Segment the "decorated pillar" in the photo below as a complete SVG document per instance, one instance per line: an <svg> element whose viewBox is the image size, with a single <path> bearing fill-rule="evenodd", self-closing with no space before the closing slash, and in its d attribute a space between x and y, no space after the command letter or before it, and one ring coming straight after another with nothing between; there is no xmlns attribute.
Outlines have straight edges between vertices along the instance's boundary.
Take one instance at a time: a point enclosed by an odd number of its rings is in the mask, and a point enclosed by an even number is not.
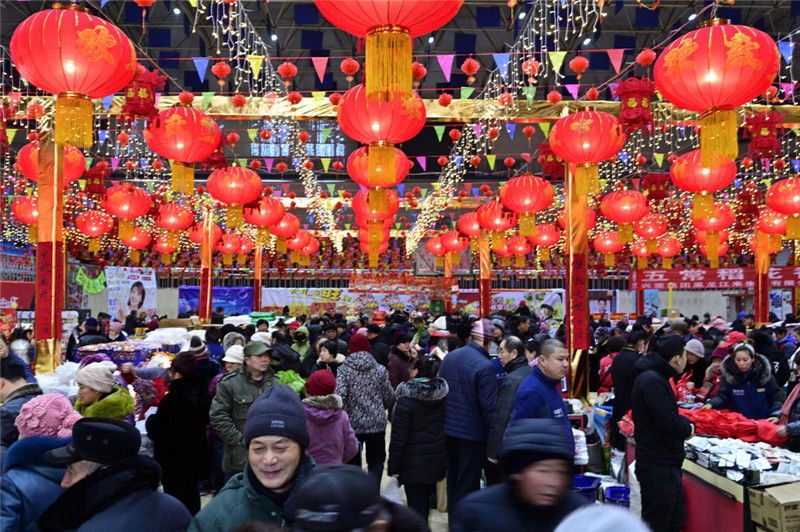
<svg viewBox="0 0 800 532"><path fill-rule="evenodd" d="M446 288L447 294L445 298L445 312L452 312L453 305L452 304L452 298L450 294L450 291L453 284L452 267L453 266L452 253L446 253L444 256L444 287Z"/></svg>
<svg viewBox="0 0 800 532"><path fill-rule="evenodd" d="M644 290L640 288L637 288L635 294L635 311L637 317L645 315L645 303Z"/></svg>
<svg viewBox="0 0 800 532"><path fill-rule="evenodd" d="M568 170L567 198L565 208L566 233L565 322L567 337L567 345L570 355L569 391L570 397L587 397L589 390L588 350L589 346L588 299L588 270L587 263L588 245L587 204L586 187L577 186L577 178L576 165L570 164Z"/></svg>
<svg viewBox="0 0 800 532"><path fill-rule="evenodd" d="M38 206L36 263L35 327L34 332L36 347L36 373L52 372L61 362L61 338L65 280L64 275L63 224L64 197L63 190L64 143L53 143L52 138L44 138L40 142L37 186Z"/></svg>
<svg viewBox="0 0 800 532"><path fill-rule="evenodd" d="M769 278L768 273L770 265L769 240L768 235L760 231L756 231L755 254L755 265L756 283L754 295L754 311L756 327L769 324Z"/></svg>
<svg viewBox="0 0 800 532"><path fill-rule="evenodd" d="M257 312L261 310L261 301L263 266L263 244L257 241L255 249L255 255L254 266L255 270L254 277L253 311Z"/></svg>
<svg viewBox="0 0 800 532"><path fill-rule="evenodd" d="M205 323L210 323L212 310L212 281L211 277L213 252L213 217L209 208L204 216L202 224L202 240L200 248L201 268L199 303L199 318Z"/></svg>
<svg viewBox="0 0 800 532"><path fill-rule="evenodd" d="M479 249L479 293L480 311L481 317L487 317L491 315L491 268L489 232L481 228L480 232L478 245Z"/></svg>

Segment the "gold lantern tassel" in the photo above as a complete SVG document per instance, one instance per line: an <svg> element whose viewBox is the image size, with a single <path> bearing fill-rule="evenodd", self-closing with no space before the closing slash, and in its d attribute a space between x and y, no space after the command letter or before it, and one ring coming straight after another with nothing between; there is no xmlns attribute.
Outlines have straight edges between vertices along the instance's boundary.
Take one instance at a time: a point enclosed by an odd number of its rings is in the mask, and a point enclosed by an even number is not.
<svg viewBox="0 0 800 532"><path fill-rule="evenodd" d="M620 243L626 244L632 241L633 235L633 224L619 224L618 231L618 236Z"/></svg>
<svg viewBox="0 0 800 532"><path fill-rule="evenodd" d="M229 253L223 253L223 264L226 266L231 266L233 262L233 254Z"/></svg>
<svg viewBox="0 0 800 532"><path fill-rule="evenodd" d="M166 241L169 246L178 247L180 243L180 231L167 231Z"/></svg>
<svg viewBox="0 0 800 532"><path fill-rule="evenodd" d="M298 263L299 261L299 250L293 248L290 252L290 261L293 263Z"/></svg>
<svg viewBox="0 0 800 532"><path fill-rule="evenodd" d="M237 257L237 263L240 265L245 265L245 264L247 260L247 255L245 254L240 253Z"/></svg>
<svg viewBox="0 0 800 532"><path fill-rule="evenodd" d="M646 241L646 248L649 254L650 253L656 253L657 249L657 242L655 238L647 238Z"/></svg>
<svg viewBox="0 0 800 532"><path fill-rule="evenodd" d="M715 231L708 231L706 238L706 245L707 257L710 263L710 268L719 268L719 263L718 251L719 249L719 233Z"/></svg>
<svg viewBox="0 0 800 532"><path fill-rule="evenodd" d="M578 165L576 168L575 182L579 196L596 194L599 189L599 169L597 164L591 163L583 165Z"/></svg>
<svg viewBox="0 0 800 532"><path fill-rule="evenodd" d="M276 240L276 252L281 254L285 254L287 252L286 239L284 238L278 237Z"/></svg>
<svg viewBox="0 0 800 532"><path fill-rule="evenodd" d="M136 249L129 249L128 255L129 259L130 260L135 263L138 263L140 260L140 252Z"/></svg>
<svg viewBox="0 0 800 532"><path fill-rule="evenodd" d="M783 240L782 235L778 234L770 234L768 238L769 240L769 245L770 251L777 253L782 249L783 245Z"/></svg>
<svg viewBox="0 0 800 532"><path fill-rule="evenodd" d="M30 224L32 225L28 225L28 242L33 245L37 244L37 237L38 233L36 224Z"/></svg>
<svg viewBox="0 0 800 532"><path fill-rule="evenodd" d="M378 264L378 259L379 257L377 253L374 253L370 252L368 256L369 258L369 267L372 268L377 268Z"/></svg>
<svg viewBox="0 0 800 532"><path fill-rule="evenodd" d="M394 183L395 179L395 155L393 143L384 142L380 142L369 145L367 149L368 155L368 183L370 187L375 187L386 186L386 183Z"/></svg>
<svg viewBox="0 0 800 532"><path fill-rule="evenodd" d="M672 257L662 257L662 268L665 269L671 269L672 267Z"/></svg>
<svg viewBox="0 0 800 532"><path fill-rule="evenodd" d="M367 200L370 212L383 215L387 214L388 210L387 201L387 193L386 189L379 187L374 188L369 188L367 195Z"/></svg>
<svg viewBox="0 0 800 532"><path fill-rule="evenodd" d="M787 225L786 238L791 240L800 239L800 215L796 214L792 214L787 217Z"/></svg>
<svg viewBox="0 0 800 532"><path fill-rule="evenodd" d="M525 256L523 255L516 255L516 257L515 266L518 268L522 268L525 264Z"/></svg>
<svg viewBox="0 0 800 532"><path fill-rule="evenodd" d="M694 194L693 199L693 218L703 218L713 216L714 196L703 192Z"/></svg>
<svg viewBox="0 0 800 532"><path fill-rule="evenodd" d="M503 251L505 247L504 240L505 236L504 232L500 231L492 231L490 236L491 238L492 250L496 252L498 251Z"/></svg>
<svg viewBox="0 0 800 532"><path fill-rule="evenodd" d="M550 260L550 252L549 248L545 247L538 247L537 250L537 254L540 262L549 262Z"/></svg>
<svg viewBox="0 0 800 532"><path fill-rule="evenodd" d="M55 143L60 144L69 144L78 148L90 148L93 143L92 134L93 114L92 101L88 96L75 93L62 93L57 96L55 107Z"/></svg>
<svg viewBox="0 0 800 532"><path fill-rule="evenodd" d="M393 91L400 91L400 98L409 97L412 87L412 40L407 29L388 25L373 28L367 33L365 41L365 64L369 65L365 72L365 81L367 97L374 100L390 101L394 98Z"/></svg>
<svg viewBox="0 0 800 532"><path fill-rule="evenodd" d="M129 239L133 236L134 232L135 224L134 220L130 219L120 219L118 225L118 239Z"/></svg>
<svg viewBox="0 0 800 532"><path fill-rule="evenodd" d="M450 255L450 260L452 265L458 266L458 265L460 261L460 253L458 252L451 252Z"/></svg>
<svg viewBox="0 0 800 532"><path fill-rule="evenodd" d="M501 263L504 268L506 268L510 266L510 256L505 255L507 256L501 256Z"/></svg>
<svg viewBox="0 0 800 532"><path fill-rule="evenodd" d="M477 253L479 250L479 243L478 238L474 237L470 237L470 252L473 253Z"/></svg>
<svg viewBox="0 0 800 532"><path fill-rule="evenodd" d="M99 237L93 237L89 239L88 250L91 253L96 253L100 248L101 242L101 238Z"/></svg>
<svg viewBox="0 0 800 532"><path fill-rule="evenodd" d="M193 194L194 184L194 168L193 164L189 164L177 161L174 161L172 168L172 188L174 192L189 194Z"/></svg>
<svg viewBox="0 0 800 532"><path fill-rule="evenodd" d="M301 264L306 267L310 266L310 255L303 254L301 257Z"/></svg>
<svg viewBox="0 0 800 532"><path fill-rule="evenodd" d="M162 264L166 265L170 265L172 257L170 253L161 253L161 260Z"/></svg>
<svg viewBox="0 0 800 532"><path fill-rule="evenodd" d="M442 255L437 255L436 254L434 263L436 268L440 268L444 267L444 256Z"/></svg>
<svg viewBox="0 0 800 532"><path fill-rule="evenodd" d="M701 165L706 168L711 168L718 160L717 154L721 154L735 160L738 154L737 126L737 114L735 110L713 110L701 116L701 129L700 133L701 153Z"/></svg>
<svg viewBox="0 0 800 532"><path fill-rule="evenodd" d="M258 227L256 230L256 243L261 246L267 245L269 241L270 234L269 233L269 229L266 227Z"/></svg>
<svg viewBox="0 0 800 532"><path fill-rule="evenodd" d="M642 270L647 268L648 263L648 257L637 257L636 259L637 265L637 269L638 269Z"/></svg>
<svg viewBox="0 0 800 532"><path fill-rule="evenodd" d="M226 208L226 221L228 227L240 227L243 223L243 206L240 204L229 204Z"/></svg>
<svg viewBox="0 0 800 532"><path fill-rule="evenodd" d="M522 213L519 217L519 235L527 237L531 237L535 236L536 232L536 221L534 213Z"/></svg>
<svg viewBox="0 0 800 532"><path fill-rule="evenodd" d="M604 256L604 264L607 270L608 269L613 268L615 264L615 255L612 253L605 253Z"/></svg>

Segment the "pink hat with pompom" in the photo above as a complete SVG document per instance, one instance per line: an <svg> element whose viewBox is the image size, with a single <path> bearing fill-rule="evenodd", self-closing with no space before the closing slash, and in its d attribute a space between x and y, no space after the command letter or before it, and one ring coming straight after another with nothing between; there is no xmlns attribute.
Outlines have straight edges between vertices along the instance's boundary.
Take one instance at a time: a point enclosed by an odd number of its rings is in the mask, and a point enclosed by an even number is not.
<svg viewBox="0 0 800 532"><path fill-rule="evenodd" d="M48 436L62 438L67 438L71 436L73 424L83 416L74 411L72 404L66 397L58 393L50 393L34 397L23 405L15 422L21 438L33 436Z"/></svg>

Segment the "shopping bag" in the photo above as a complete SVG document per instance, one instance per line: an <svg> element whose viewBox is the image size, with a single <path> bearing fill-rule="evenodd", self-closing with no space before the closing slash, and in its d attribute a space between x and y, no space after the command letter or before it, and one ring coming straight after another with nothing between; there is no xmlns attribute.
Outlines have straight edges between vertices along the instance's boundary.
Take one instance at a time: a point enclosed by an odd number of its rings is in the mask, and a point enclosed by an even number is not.
<svg viewBox="0 0 800 532"><path fill-rule="evenodd" d="M394 477L390 477L385 491L383 497L388 500L392 502L396 503L400 505L404 505L403 497L400 489L400 485L398 479Z"/></svg>
<svg viewBox="0 0 800 532"><path fill-rule="evenodd" d="M589 456L585 433L581 430L572 428L575 447L575 465L587 465L589 461Z"/></svg>

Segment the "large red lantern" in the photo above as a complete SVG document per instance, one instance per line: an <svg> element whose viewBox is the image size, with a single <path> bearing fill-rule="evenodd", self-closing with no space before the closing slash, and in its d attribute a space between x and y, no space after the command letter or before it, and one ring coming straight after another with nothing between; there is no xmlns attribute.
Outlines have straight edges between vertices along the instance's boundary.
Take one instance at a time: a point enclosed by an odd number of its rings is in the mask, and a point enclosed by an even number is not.
<svg viewBox="0 0 800 532"><path fill-rule="evenodd" d="M651 99L655 92L655 84L649 79L645 77L640 78L630 77L612 86L612 93L614 97L619 99L619 121L625 128L627 135L639 129L646 134L652 132L653 117L651 111Z"/></svg>
<svg viewBox="0 0 800 532"><path fill-rule="evenodd" d="M756 222L756 230L768 235L770 247L771 250L779 251L782 247L782 238L787 230L787 216L776 212L768 208L762 211Z"/></svg>
<svg viewBox="0 0 800 532"><path fill-rule="evenodd" d="M34 141L27 144L20 149L17 155L17 160L13 167L34 182L38 182L39 142ZM84 175L86 168L86 163L85 158L82 152L76 148L66 145L64 155L63 182L65 186L77 180Z"/></svg>
<svg viewBox="0 0 800 532"><path fill-rule="evenodd" d="M233 261L233 254L238 252L241 247L241 236L236 233L229 232L223 234L220 240L215 245L215 250L223 254L223 263L226 267L232 265Z"/></svg>
<svg viewBox="0 0 800 532"><path fill-rule="evenodd" d="M311 235L309 242L300 250L301 258L301 265L308 267L310 264L310 256L318 252L320 248L320 243L318 239L312 236Z"/></svg>
<svg viewBox="0 0 800 532"><path fill-rule="evenodd" d="M427 251L431 253L434 257L435 261L435 267L440 267L444 266L444 256L447 252L442 244L441 240L439 236L433 236L428 239L425 244Z"/></svg>
<svg viewBox="0 0 800 532"><path fill-rule="evenodd" d="M97 210L85 211L78 215L75 221L75 225L78 230L89 238L88 252L93 253L99 251L102 236L110 231L114 225L114 221L111 215L103 211Z"/></svg>
<svg viewBox="0 0 800 532"><path fill-rule="evenodd" d="M416 91L404 98L397 96L388 101L375 101L368 99L363 85L356 85L344 94L338 107L338 121L343 133L357 141L366 144L372 144L380 142L395 144L404 142L416 136L425 124L426 114L424 103Z"/></svg>
<svg viewBox="0 0 800 532"><path fill-rule="evenodd" d="M481 228L490 232L492 243L492 249L499 249L504 245L504 233L516 225L518 220L518 215L514 212L504 207L502 203L496 198L481 205L477 211L477 218Z"/></svg>
<svg viewBox="0 0 800 532"><path fill-rule="evenodd" d="M606 268L610 268L614 266L615 262L615 253L622 251L624 244L620 242L618 233L615 231L605 231L596 235L593 239L592 243L595 250L604 254L604 263Z"/></svg>
<svg viewBox="0 0 800 532"><path fill-rule="evenodd" d="M160 112L144 131L144 137L148 146L160 156L173 160L172 175L172 186L175 191L189 194L193 192L194 172L193 164L209 158L219 144L220 132L217 123L202 111L182 104Z"/></svg>
<svg viewBox="0 0 800 532"><path fill-rule="evenodd" d="M559 119L550 130L549 144L554 153L563 160L577 165L575 180L579 195L594 193L599 189L598 163L611 158L617 154L625 142L625 134L617 118L605 112L591 111L581 111Z"/></svg>
<svg viewBox="0 0 800 532"><path fill-rule="evenodd" d="M286 211L279 221L271 226L270 227L270 233L277 238L276 247L276 251L279 253L286 253L287 247L287 240L293 237L300 230L300 221L296 216Z"/></svg>
<svg viewBox="0 0 800 532"><path fill-rule="evenodd" d="M206 186L209 193L213 198L228 205L227 210L227 226L232 227L239 227L243 222L243 205L255 201L261 194L263 187L260 177L252 170L238 166L230 166L213 172L209 177Z"/></svg>
<svg viewBox="0 0 800 532"><path fill-rule="evenodd" d="M655 253L657 250L656 239L666 233L668 229L668 219L665 215L657 213L648 213L634 223L634 230L637 235L645 239L647 244L649 253Z"/></svg>
<svg viewBox="0 0 800 532"><path fill-rule="evenodd" d="M130 40L119 28L100 18L86 13L79 7L72 5L57 9L47 9L31 15L16 27L10 43L11 59L21 76L38 88L57 96L55 114L55 143L87 148L92 146L92 99L105 97L123 89L134 77L136 66L136 55Z"/></svg>
<svg viewBox="0 0 800 532"><path fill-rule="evenodd" d="M505 207L519 214L519 234L526 237L532 236L535 230L535 214L549 207L554 198L554 189L550 183L539 177L529 174L524 174L511 179L501 186L499 193L500 200Z"/></svg>
<svg viewBox="0 0 800 532"><path fill-rule="evenodd" d="M194 223L194 216L192 212L188 207L175 203L166 203L159 206L157 214L154 218L154 222L156 226L167 231L167 240L171 246L179 247L180 241L180 231L187 229Z"/></svg>
<svg viewBox="0 0 800 532"><path fill-rule="evenodd" d="M271 197L261 197L256 201L248 204L243 207L243 217L244 221L256 226L256 237L259 244L264 245L269 234L269 227L279 222L285 213L285 208L279 200Z"/></svg>
<svg viewBox="0 0 800 532"><path fill-rule="evenodd" d="M38 220L37 197L33 196L21 196L14 199L12 206L12 213L15 218L22 223L28 225L28 240L30 244L37 244L37 224Z"/></svg>
<svg viewBox="0 0 800 532"><path fill-rule="evenodd" d="M287 249L291 252L290 259L293 262L299 262L300 258L300 252L310 241L311 235L306 229L299 229L291 239L287 240L286 245Z"/></svg>
<svg viewBox="0 0 800 532"><path fill-rule="evenodd" d="M730 185L736 176L737 168L735 162L723 155L715 154L707 158L709 164L703 165L701 150L695 150L679 157L672 166L670 170L670 176L675 186L683 190L694 194L693 205L693 216L697 217L708 216L711 212L714 202L713 193Z"/></svg>
<svg viewBox="0 0 800 532"><path fill-rule="evenodd" d="M179 245L173 242L169 234L159 234L156 238L153 244L153 250L160 253L162 264L167 265L172 262L172 254L176 252L179 248Z"/></svg>
<svg viewBox="0 0 800 532"><path fill-rule="evenodd" d="M665 235L658 238L656 251L662 258L662 267L669 270L672 266L672 257L673 257L681 252L681 241L676 237L669 235Z"/></svg>
<svg viewBox="0 0 800 532"><path fill-rule="evenodd" d="M134 230L135 218L147 215L153 203L148 192L129 183L113 185L105 191L102 200L103 209L119 219L118 234L119 239L126 239L132 236Z"/></svg>
<svg viewBox="0 0 800 532"><path fill-rule="evenodd" d="M247 255L255 248L256 242L251 238L244 235L240 235L240 246L237 252L238 256L237 261L240 265L244 265L247 259Z"/></svg>
<svg viewBox="0 0 800 532"><path fill-rule="evenodd" d="M520 268L524 266L525 262L525 256L532 252L532 248L527 237L518 234L510 237L506 240L506 248L511 254L516 256L516 267Z"/></svg>
<svg viewBox="0 0 800 532"><path fill-rule="evenodd" d="M470 246L470 237L457 230L451 230L445 232L440 235L440 240L445 251L445 252L450 254L451 263L455 264L458 263L459 254Z"/></svg>
<svg viewBox="0 0 800 532"><path fill-rule="evenodd" d="M377 209L386 212L386 188L397 185L404 180L413 164L400 149L389 146L392 152L384 154L382 146L374 145L367 147L362 147L352 152L347 161L347 169L350 176L357 184L368 188L369 203L377 206ZM384 155L389 155L390 160L384 160Z"/></svg>
<svg viewBox="0 0 800 532"><path fill-rule="evenodd" d="M473 252L477 251L478 236L480 236L481 227L478 221L478 216L477 211L470 211L459 216L457 226L459 231L469 237L471 250Z"/></svg>
<svg viewBox="0 0 800 532"><path fill-rule="evenodd" d="M202 244L204 235L203 222L193 224L188 231L189 238L193 243ZM211 233L212 245L219 241L222 235L222 229L216 223L212 223Z"/></svg>
<svg viewBox="0 0 800 532"><path fill-rule="evenodd" d="M765 200L767 205L773 210L779 213L787 216L787 228L786 235L788 239L796 239L800 238L800 177L791 177L772 184L768 189Z"/></svg>
<svg viewBox="0 0 800 532"><path fill-rule="evenodd" d="M558 243L561 237L561 232L555 224L537 224L535 235L529 238L532 245L537 247L538 256L539 260L545 262L550 260L550 247Z"/></svg>
<svg viewBox="0 0 800 532"><path fill-rule="evenodd" d="M120 237L120 242L129 248L128 255L130 260L138 264L140 257L140 250L146 248L151 244L152 236L150 232L140 227L135 227L131 235L127 238Z"/></svg>
<svg viewBox="0 0 800 532"><path fill-rule="evenodd" d="M654 68L654 78L659 91L666 100L684 109L701 113L701 147L704 165L708 164L705 158L716 152L734 160L738 153L736 108L749 102L770 86L778 71L779 55L774 40L764 32L745 26L727 24L725 20L715 19L704 22L700 28L681 37L665 48L656 61Z"/></svg>
<svg viewBox="0 0 800 532"><path fill-rule="evenodd" d="M617 223L621 242L626 243L631 241L633 233L633 223L645 215L648 211L647 201L645 196L640 192L633 190L626 189L612 192L603 197L600 206L601 213L610 220Z"/></svg>
<svg viewBox="0 0 800 532"><path fill-rule="evenodd" d="M704 252L709 259L712 268L716 268L719 264L717 251L720 249L720 231L729 227L734 222L735 218L733 211L729 205L722 203L715 203L712 215L703 217L693 218L693 225L698 229L706 232Z"/></svg>

